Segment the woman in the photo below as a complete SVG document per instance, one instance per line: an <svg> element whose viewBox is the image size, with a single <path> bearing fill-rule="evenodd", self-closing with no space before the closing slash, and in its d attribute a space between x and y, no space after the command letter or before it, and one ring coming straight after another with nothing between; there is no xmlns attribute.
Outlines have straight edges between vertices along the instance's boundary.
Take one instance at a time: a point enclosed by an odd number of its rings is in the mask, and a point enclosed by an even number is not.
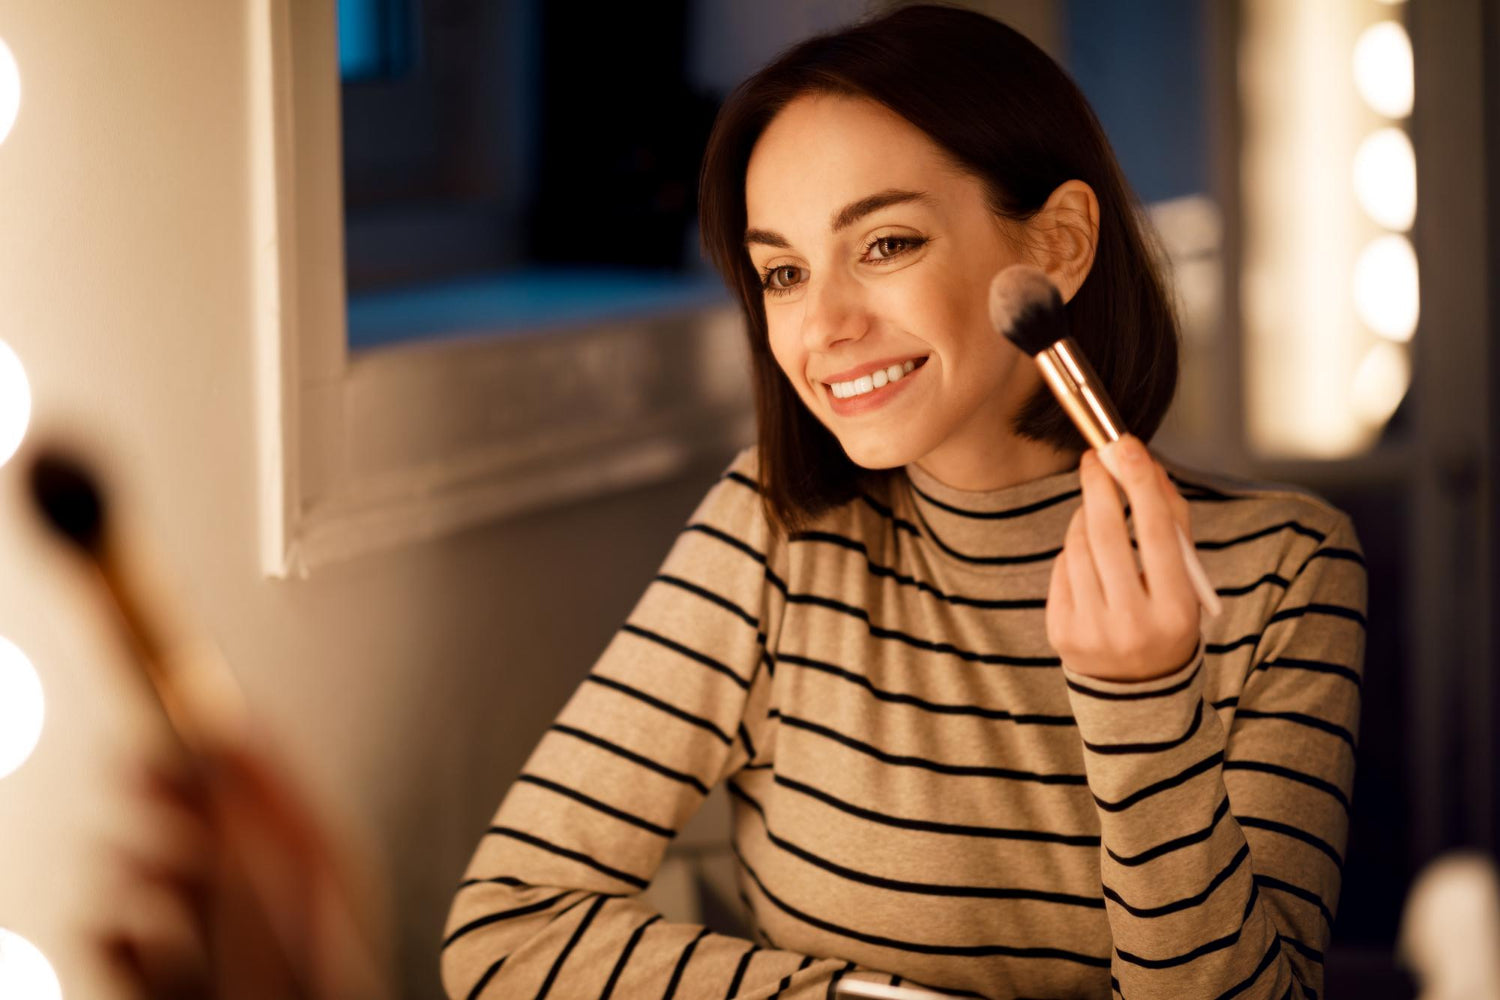
<svg viewBox="0 0 1500 1000"><path fill-rule="evenodd" d="M479 846L452 908L442 958L450 996L830 997L839 978L913 982L966 996L1317 997L1345 845L1364 633L1365 572L1354 532L1345 515L1305 493L1171 475L1132 437L1124 484L1135 540L1117 490L1042 385L1033 363L988 325L989 280L1018 260L1041 266L1061 291L1072 330L1141 440L1158 427L1176 384L1176 326L1162 280L1107 142L1079 92L1052 61L1014 31L972 12L914 6L793 48L738 88L721 111L705 159L701 198L704 241L747 316L760 436L708 493L629 619L531 757ZM743 893L758 932L756 943L664 921L632 897L647 885L673 836L716 782L728 783ZM1189 529L1226 610L1201 622L1172 522Z"/></svg>

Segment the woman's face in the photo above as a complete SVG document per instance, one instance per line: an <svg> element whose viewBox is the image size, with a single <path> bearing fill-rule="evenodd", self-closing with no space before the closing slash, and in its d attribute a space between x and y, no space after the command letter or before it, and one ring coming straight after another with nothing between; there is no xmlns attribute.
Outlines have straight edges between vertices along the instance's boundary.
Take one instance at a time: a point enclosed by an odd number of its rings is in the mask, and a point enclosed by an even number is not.
<svg viewBox="0 0 1500 1000"><path fill-rule="evenodd" d="M888 468L916 462L942 479L944 469L968 469L1006 457L1014 442L1009 420L1041 380L1033 362L989 325L988 288L997 271L1024 259L1006 240L978 179L959 170L924 133L882 105L866 99L813 95L793 100L768 126L752 151L746 178L747 250L762 280L770 350L803 401L840 442L853 462L868 468Z"/></svg>

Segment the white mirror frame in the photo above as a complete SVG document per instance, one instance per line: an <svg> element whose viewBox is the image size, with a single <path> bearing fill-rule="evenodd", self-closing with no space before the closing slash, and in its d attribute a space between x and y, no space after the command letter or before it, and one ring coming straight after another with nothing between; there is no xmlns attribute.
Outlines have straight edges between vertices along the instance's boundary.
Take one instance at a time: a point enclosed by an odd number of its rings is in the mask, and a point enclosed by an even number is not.
<svg viewBox="0 0 1500 1000"><path fill-rule="evenodd" d="M751 441L753 421L742 321L732 306L698 309L598 326L502 335L483 332L350 353L347 346L336 15L334 0L257 0L249 6L256 366L262 569L268 577L299 577L345 558L439 536L503 517L663 479Z"/></svg>

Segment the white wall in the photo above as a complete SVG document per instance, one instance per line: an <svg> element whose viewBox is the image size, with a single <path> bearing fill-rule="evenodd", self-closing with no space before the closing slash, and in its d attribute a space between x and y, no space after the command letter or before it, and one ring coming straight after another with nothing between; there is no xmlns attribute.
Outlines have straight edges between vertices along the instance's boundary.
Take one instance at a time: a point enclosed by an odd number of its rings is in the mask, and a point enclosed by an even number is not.
<svg viewBox="0 0 1500 1000"><path fill-rule="evenodd" d="M252 390L251 261L246 53L249 0L0 0L0 32L21 65L24 97L16 129L0 149L0 333L28 367L35 399L34 436L59 432L98 455L131 535L152 547L187 607L218 641L303 785L366 842L392 884L401 932L401 975L408 998L439 996L435 948L450 893L487 818L524 756L625 614L718 466L657 487L503 523L431 544L337 566L306 581L268 582L257 574L257 494ZM17 462L0 470L0 633L23 647L37 667L48 695L48 721L33 759L0 784L0 925L28 937L54 960L69 998L113 997L85 948L84 929L102 924L123 901L103 856L106 845L148 842L153 831L121 789L121 773L152 743L154 719L96 619L77 566L37 532L22 499Z"/></svg>

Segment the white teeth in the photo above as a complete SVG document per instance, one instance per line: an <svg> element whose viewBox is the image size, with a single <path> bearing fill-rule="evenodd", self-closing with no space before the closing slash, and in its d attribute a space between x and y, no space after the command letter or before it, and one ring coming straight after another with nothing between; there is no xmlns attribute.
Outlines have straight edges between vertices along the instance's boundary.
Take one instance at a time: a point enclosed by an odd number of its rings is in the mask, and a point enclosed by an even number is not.
<svg viewBox="0 0 1500 1000"><path fill-rule="evenodd" d="M843 382L829 383L830 389L835 398L845 399L866 394L902 378L917 366L914 360L899 364L893 364L884 369L877 370L869 375Z"/></svg>

